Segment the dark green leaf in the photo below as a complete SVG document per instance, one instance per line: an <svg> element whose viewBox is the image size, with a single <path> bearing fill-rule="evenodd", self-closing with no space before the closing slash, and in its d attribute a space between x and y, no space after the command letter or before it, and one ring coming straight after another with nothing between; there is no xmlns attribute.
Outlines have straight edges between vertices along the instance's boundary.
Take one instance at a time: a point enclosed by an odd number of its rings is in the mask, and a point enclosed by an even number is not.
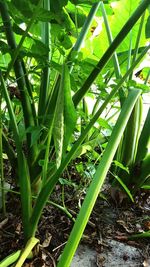
<svg viewBox="0 0 150 267"><path fill-rule="evenodd" d="M34 12L35 6L30 3L30 1L23 0L17 1L19 0L12 0L12 3L16 8L17 9L26 17L29 18L31 18Z"/></svg>
<svg viewBox="0 0 150 267"><path fill-rule="evenodd" d="M146 38L150 38L150 15L147 20L145 28L145 32Z"/></svg>
<svg viewBox="0 0 150 267"><path fill-rule="evenodd" d="M73 182L63 178L59 178L59 181L61 185L65 185L72 186L76 187L75 183L73 183Z"/></svg>
<svg viewBox="0 0 150 267"><path fill-rule="evenodd" d="M32 126L28 128L26 132L31 133L31 146L33 146L37 141L41 135L42 127L40 126Z"/></svg>
<svg viewBox="0 0 150 267"><path fill-rule="evenodd" d="M62 8L67 5L68 1L69 0L56 0L58 1L54 0L51 0L50 2L51 6L51 10L57 14L57 13L61 11Z"/></svg>

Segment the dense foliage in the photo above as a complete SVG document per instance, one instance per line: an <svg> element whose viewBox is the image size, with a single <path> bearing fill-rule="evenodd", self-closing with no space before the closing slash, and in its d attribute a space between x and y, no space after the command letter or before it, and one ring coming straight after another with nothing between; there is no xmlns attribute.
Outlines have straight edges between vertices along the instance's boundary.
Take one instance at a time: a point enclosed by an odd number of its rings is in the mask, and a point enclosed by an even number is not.
<svg viewBox="0 0 150 267"><path fill-rule="evenodd" d="M19 1L15 0L7 1L0 0L0 23L1 33L0 48L0 78L1 84L0 99L1 111L0 115L1 161L2 206L5 213L5 195L3 171L3 156L8 157L14 173L15 182L20 189L22 208L22 217L25 245L30 252L37 242L34 238L42 211L62 173L71 161L85 154L89 158L88 167L90 166L90 161L97 161L98 166L93 164L94 174L89 189L67 245L58 266L69 266L107 173L111 165L111 173L115 180L113 184L119 183L132 201L138 188L143 187L149 189L150 161L149 145L150 141L150 110L142 127L142 95L149 92L149 66L145 65L140 71L142 79L139 83L135 75L140 63L147 54L150 47L147 43L150 33L149 0L144 0L140 2L128 0L112 1L76 1L23 0Z"/></svg>

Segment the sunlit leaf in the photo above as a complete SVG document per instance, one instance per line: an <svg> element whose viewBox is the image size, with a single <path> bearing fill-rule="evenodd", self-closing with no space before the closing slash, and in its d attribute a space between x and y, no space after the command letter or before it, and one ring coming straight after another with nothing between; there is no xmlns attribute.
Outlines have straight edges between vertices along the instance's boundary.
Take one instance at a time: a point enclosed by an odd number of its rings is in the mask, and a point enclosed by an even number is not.
<svg viewBox="0 0 150 267"><path fill-rule="evenodd" d="M113 163L118 167L123 170L125 170L128 174L129 172L129 168L124 166L124 165L116 160L114 160Z"/></svg>

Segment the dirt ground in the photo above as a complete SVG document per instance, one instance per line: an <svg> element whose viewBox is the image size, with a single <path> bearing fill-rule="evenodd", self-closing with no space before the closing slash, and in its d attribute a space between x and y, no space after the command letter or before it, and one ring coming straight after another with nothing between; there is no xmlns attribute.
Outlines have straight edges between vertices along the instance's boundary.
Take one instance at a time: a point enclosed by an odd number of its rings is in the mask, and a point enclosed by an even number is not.
<svg viewBox="0 0 150 267"><path fill-rule="evenodd" d="M128 236L150 230L150 195L148 191L139 191L135 199L135 203L130 203L124 194L118 189L111 189L106 180L101 194L98 198L76 254L70 267L77 267L82 265L82 267L92 267L96 266L100 267L127 266L146 266L150 266L150 243L148 238L143 239L141 238L128 240ZM23 267L55 267L68 238L70 232L73 226L73 220L67 217L68 216L59 209L49 204L45 208L38 227L37 236L40 240L40 244L37 249L38 252L32 260L28 260L24 263ZM0 220L0 261L13 252L23 247L23 235L20 214L21 209L19 196L9 192L7 195L7 215L5 218L1 213ZM65 204L68 210L72 215L75 218L82 203L85 191L75 187L69 186L65 186L63 192L62 187L59 183L51 196L51 200L62 205L62 191L65 197Z"/></svg>

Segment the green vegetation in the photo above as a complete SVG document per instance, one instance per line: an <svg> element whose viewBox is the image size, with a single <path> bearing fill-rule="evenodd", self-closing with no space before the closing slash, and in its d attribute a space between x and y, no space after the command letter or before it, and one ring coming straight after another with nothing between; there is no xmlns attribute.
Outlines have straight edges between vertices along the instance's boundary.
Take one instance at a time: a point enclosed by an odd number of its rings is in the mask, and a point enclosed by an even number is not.
<svg viewBox="0 0 150 267"><path fill-rule="evenodd" d="M15 184L19 186L19 191L22 210L22 219L25 251L20 255L20 251L14 254L14 262L20 257L16 266L22 266L23 262L38 241L35 237L42 212L62 174L73 161L85 154L90 155L91 159L98 163L86 196L58 265L60 267L69 267L106 176L109 170L112 175L112 186L120 185L133 202L134 196L140 187L150 189L150 109L144 122L142 118L142 96L149 91L149 80L150 72L147 65L141 70L143 74L143 83L138 83L135 78L135 70L146 56L150 47L147 42L150 36L149 17L149 0L138 1L124 0L116 1L82 1L65 0L61 1L37 0L0 0L0 24L1 30L0 51L0 104L1 108L0 117L0 169L3 213L6 213L3 167L3 156L7 154L11 167L15 173ZM11 254L6 260L3 266L8 266L13 263ZM66 208L60 207L64 212L70 216ZM123 16L119 16L122 9Z"/></svg>

